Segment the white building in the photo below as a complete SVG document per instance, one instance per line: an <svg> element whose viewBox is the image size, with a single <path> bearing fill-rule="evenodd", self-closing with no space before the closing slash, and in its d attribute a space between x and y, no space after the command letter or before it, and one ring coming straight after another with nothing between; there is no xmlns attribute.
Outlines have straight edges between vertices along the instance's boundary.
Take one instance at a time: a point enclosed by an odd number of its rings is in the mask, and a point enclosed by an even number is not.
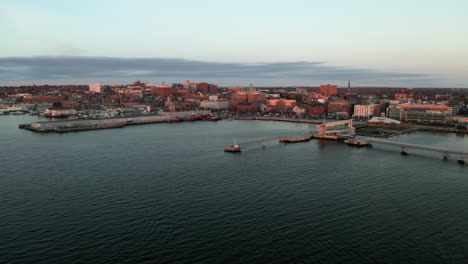
<svg viewBox="0 0 468 264"><path fill-rule="evenodd" d="M385 117L373 117L368 121L368 125L370 126L389 125L400 125L401 123L400 121L392 119Z"/></svg>
<svg viewBox="0 0 468 264"><path fill-rule="evenodd" d="M304 107L298 106L297 105L292 109L295 114L298 115L304 115L306 111L306 109Z"/></svg>
<svg viewBox="0 0 468 264"><path fill-rule="evenodd" d="M207 101L205 100L200 102L200 107L205 109L218 110L228 109L229 108L229 104L228 101Z"/></svg>
<svg viewBox="0 0 468 264"><path fill-rule="evenodd" d="M48 117L62 117L73 116L77 114L77 111L74 109L59 107L52 107L45 110L44 115Z"/></svg>
<svg viewBox="0 0 468 264"><path fill-rule="evenodd" d="M89 91L95 93L99 93L101 92L101 88L100 84L96 83L92 84L90 84L89 87Z"/></svg>
<svg viewBox="0 0 468 264"><path fill-rule="evenodd" d="M355 105L354 108L354 112L353 117L364 118L369 118L373 116L376 112L376 107L380 107L380 105L370 104L368 105Z"/></svg>

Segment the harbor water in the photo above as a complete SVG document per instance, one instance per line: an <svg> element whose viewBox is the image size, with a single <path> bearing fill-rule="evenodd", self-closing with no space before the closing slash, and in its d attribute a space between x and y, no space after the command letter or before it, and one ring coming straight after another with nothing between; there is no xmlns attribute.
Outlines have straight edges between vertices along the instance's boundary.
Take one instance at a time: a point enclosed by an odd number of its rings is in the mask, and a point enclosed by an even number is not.
<svg viewBox="0 0 468 264"><path fill-rule="evenodd" d="M244 146L241 153L224 153L223 148L234 143L281 136L302 137L316 128L313 124L266 121L205 121L133 126L122 128L69 133L39 133L18 129L18 124L34 122L37 117L25 116L0 116L0 263L468 263L468 167L457 164L457 155L444 162L441 154L412 150L408 156L400 155L400 149L390 146L375 146L371 148L357 148L333 141L314 140L292 144L281 144L276 141ZM468 137L442 133L416 132L388 139L403 142L455 149L468 150Z"/></svg>

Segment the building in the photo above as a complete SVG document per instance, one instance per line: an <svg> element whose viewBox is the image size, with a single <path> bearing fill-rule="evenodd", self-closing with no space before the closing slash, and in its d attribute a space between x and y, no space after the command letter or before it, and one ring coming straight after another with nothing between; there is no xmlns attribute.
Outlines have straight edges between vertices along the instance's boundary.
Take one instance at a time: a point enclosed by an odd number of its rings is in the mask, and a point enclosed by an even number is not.
<svg viewBox="0 0 468 264"><path fill-rule="evenodd" d="M353 117L356 118L366 118L368 119L374 116L380 116L380 105L372 104L368 104L370 105L355 105L354 108L354 112Z"/></svg>
<svg viewBox="0 0 468 264"><path fill-rule="evenodd" d="M334 96L338 95L338 90L337 85L332 85L328 84L326 85L320 85L320 93L325 96Z"/></svg>
<svg viewBox="0 0 468 264"><path fill-rule="evenodd" d="M191 92L192 92L196 89L197 85L196 83L193 83L188 80L182 84L183 88Z"/></svg>
<svg viewBox="0 0 468 264"><path fill-rule="evenodd" d="M333 101L328 104L328 116L331 118L349 118L351 111L351 106L349 102L343 101Z"/></svg>
<svg viewBox="0 0 468 264"><path fill-rule="evenodd" d="M209 84L208 87L208 93L215 94L219 93L218 92L218 85L214 84Z"/></svg>
<svg viewBox="0 0 468 264"><path fill-rule="evenodd" d="M306 107L302 105L301 106L297 105L296 106L292 108L292 112L293 111L295 115L304 115L306 112Z"/></svg>
<svg viewBox="0 0 468 264"><path fill-rule="evenodd" d="M454 121L459 123L463 123L468 124L468 117L464 116L455 116L451 119Z"/></svg>
<svg viewBox="0 0 468 264"><path fill-rule="evenodd" d="M77 111L74 109L67 108L61 107L50 107L52 108L47 108L44 113L44 116L51 117L65 117L72 116L77 114Z"/></svg>
<svg viewBox="0 0 468 264"><path fill-rule="evenodd" d="M330 135L347 134L355 134L355 129L352 125L352 120L350 119L351 120L346 120L327 123L318 125L318 134L324 136Z"/></svg>
<svg viewBox="0 0 468 264"><path fill-rule="evenodd" d="M201 82L196 84L196 91L200 92L204 94L208 94L209 92L209 84L205 82Z"/></svg>
<svg viewBox="0 0 468 264"><path fill-rule="evenodd" d="M90 84L89 87L89 91L95 93L100 93L101 91L101 85L97 83L93 83L95 84Z"/></svg>
<svg viewBox="0 0 468 264"><path fill-rule="evenodd" d="M444 122L452 120L453 116L453 108L445 105L423 104L402 104L404 105L389 106L387 109L386 116L390 118L402 121L431 122Z"/></svg>
<svg viewBox="0 0 468 264"><path fill-rule="evenodd" d="M307 112L309 116L316 117L321 117L325 115L326 115L327 109L327 107L323 106L311 106L307 108Z"/></svg>
<svg viewBox="0 0 468 264"><path fill-rule="evenodd" d="M297 103L296 100L277 99L269 99L267 100L268 106L272 106L287 107L292 108L297 105L295 104Z"/></svg>
<svg viewBox="0 0 468 264"><path fill-rule="evenodd" d="M260 104L252 103L243 102L236 105L236 110L237 112L246 113L253 113L259 111L260 108L259 105Z"/></svg>
<svg viewBox="0 0 468 264"><path fill-rule="evenodd" d="M385 117L373 117L368 121L368 125L371 126L388 126L395 125L397 126L401 124L401 122L400 121Z"/></svg>
<svg viewBox="0 0 468 264"><path fill-rule="evenodd" d="M156 95L162 97L166 97L172 95L172 87L163 83L164 84L154 87L151 88L151 92Z"/></svg>
<svg viewBox="0 0 468 264"><path fill-rule="evenodd" d="M229 102L227 101L207 101L205 100L200 102L200 107L204 109L219 110L224 110L229 108Z"/></svg>
<svg viewBox="0 0 468 264"><path fill-rule="evenodd" d="M266 102L266 95L261 93L250 93L248 94L247 95L247 101L250 102Z"/></svg>

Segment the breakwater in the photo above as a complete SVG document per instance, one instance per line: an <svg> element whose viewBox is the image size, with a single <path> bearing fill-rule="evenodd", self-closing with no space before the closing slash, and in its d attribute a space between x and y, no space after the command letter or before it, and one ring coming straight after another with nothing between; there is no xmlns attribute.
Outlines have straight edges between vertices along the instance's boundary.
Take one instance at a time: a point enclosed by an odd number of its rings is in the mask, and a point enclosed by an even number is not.
<svg viewBox="0 0 468 264"><path fill-rule="evenodd" d="M184 112L164 112L157 115L153 115L129 117L122 117L98 119L78 119L70 120L48 121L36 122L29 124L23 124L19 125L19 128L30 130L36 132L74 132L78 131L91 130L115 128L120 128L129 125L133 125L157 123L169 122L174 118L179 117L186 120L192 114L198 117L202 115L209 115L211 111L186 111Z"/></svg>

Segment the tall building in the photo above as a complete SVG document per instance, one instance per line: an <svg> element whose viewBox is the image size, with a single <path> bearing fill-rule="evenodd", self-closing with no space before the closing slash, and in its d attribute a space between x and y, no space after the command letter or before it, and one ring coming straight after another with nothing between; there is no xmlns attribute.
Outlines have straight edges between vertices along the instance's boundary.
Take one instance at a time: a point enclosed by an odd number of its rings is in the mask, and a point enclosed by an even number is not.
<svg viewBox="0 0 468 264"><path fill-rule="evenodd" d="M204 94L208 94L209 90L209 86L208 83L204 82L201 82L196 84L196 91L200 92Z"/></svg>
<svg viewBox="0 0 468 264"><path fill-rule="evenodd" d="M197 87L197 83L193 83L188 80L187 81L183 83L183 88L191 92L195 91L196 87Z"/></svg>
<svg viewBox="0 0 468 264"><path fill-rule="evenodd" d="M100 93L101 91L101 85L97 83L93 83L95 84L90 84L89 87L89 91L95 93Z"/></svg>
<svg viewBox="0 0 468 264"><path fill-rule="evenodd" d="M328 84L326 85L320 85L320 93L325 96L334 96L338 95L338 90L337 85L332 85Z"/></svg>
<svg viewBox="0 0 468 264"><path fill-rule="evenodd" d="M154 87L151 88L151 92L156 95L162 97L166 97L172 95L172 87L168 85L165 85L164 81L161 85Z"/></svg>
<svg viewBox="0 0 468 264"><path fill-rule="evenodd" d="M209 88L208 86L209 93L216 94L218 93L218 86L215 84L209 84Z"/></svg>

